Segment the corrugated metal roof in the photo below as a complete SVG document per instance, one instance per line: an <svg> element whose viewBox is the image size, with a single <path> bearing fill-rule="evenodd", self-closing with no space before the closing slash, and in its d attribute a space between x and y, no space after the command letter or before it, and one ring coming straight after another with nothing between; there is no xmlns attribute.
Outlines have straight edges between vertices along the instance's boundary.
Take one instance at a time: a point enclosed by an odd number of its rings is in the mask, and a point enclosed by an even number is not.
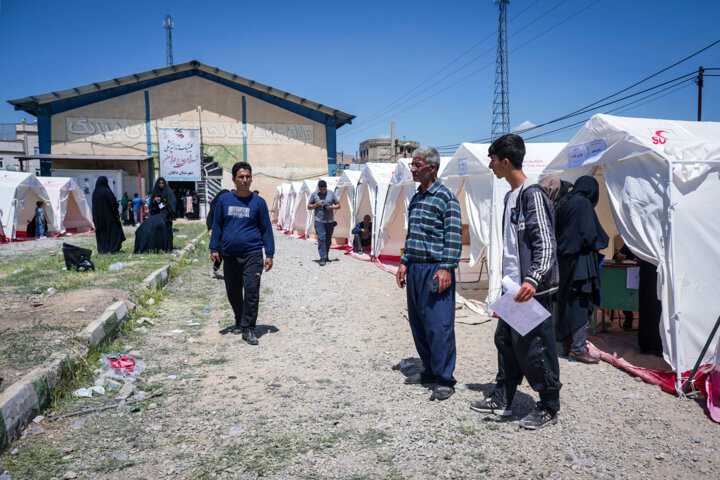
<svg viewBox="0 0 720 480"><path fill-rule="evenodd" d="M159 68L144 72L129 75L74 88L26 97L7 101L18 110L23 110L36 116L38 105L50 103L60 100L64 100L121 86L190 70L203 71L288 101L338 118L337 127L351 122L355 116L272 87L194 60L186 63Z"/></svg>

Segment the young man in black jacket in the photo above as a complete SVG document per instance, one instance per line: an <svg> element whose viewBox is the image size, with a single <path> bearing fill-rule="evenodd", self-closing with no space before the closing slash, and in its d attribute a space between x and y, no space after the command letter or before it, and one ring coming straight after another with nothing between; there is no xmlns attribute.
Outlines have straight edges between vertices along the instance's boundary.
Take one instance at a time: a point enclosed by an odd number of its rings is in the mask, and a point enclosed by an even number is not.
<svg viewBox="0 0 720 480"><path fill-rule="evenodd" d="M552 312L551 295L557 290L559 277L556 259L556 247L553 208L545 190L537 184L528 180L521 168L526 151L523 139L516 134L507 134L495 140L489 148L490 167L498 178L503 178L510 184L511 190L505 197L505 209L503 217L503 276L507 276L522 286L513 300L522 303L534 298L548 310ZM532 389L539 393L540 399L534 410L520 421L520 426L535 430L557 422L557 413L560 407L559 392L562 385L559 380L559 368L552 315L523 337L504 321L499 318L494 340L498 351L498 370L495 387L488 397L471 405L472 410L504 416L512 415L511 406L518 386L525 376Z"/></svg>

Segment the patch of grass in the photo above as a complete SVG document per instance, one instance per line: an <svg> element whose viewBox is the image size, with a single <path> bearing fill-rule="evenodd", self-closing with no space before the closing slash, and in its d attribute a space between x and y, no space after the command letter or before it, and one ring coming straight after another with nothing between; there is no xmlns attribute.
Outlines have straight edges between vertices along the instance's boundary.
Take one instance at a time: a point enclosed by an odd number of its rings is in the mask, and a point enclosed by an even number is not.
<svg viewBox="0 0 720 480"><path fill-rule="evenodd" d="M200 363L200 365L219 365L224 364L229 362L231 360L227 357L223 356L221 357L216 357L205 359L203 359Z"/></svg>
<svg viewBox="0 0 720 480"><path fill-rule="evenodd" d="M390 435L383 431L375 429L372 429L360 434L358 438L358 442L362 445L369 447L377 447L381 443L385 442L391 438ZM379 439L381 442L377 443Z"/></svg>
<svg viewBox="0 0 720 480"><path fill-rule="evenodd" d="M390 463L395 458L395 454L379 452L377 454L377 461L383 463Z"/></svg>
<svg viewBox="0 0 720 480"><path fill-rule="evenodd" d="M476 429L472 426L466 426L464 425L457 428L458 433L462 435L468 436L472 436L476 434L477 433Z"/></svg>
<svg viewBox="0 0 720 480"><path fill-rule="evenodd" d="M405 478L403 474L397 469L392 469L385 477L386 480L404 480Z"/></svg>
<svg viewBox="0 0 720 480"><path fill-rule="evenodd" d="M482 452L476 451L468 454L469 457L476 461L480 463L484 463L486 460L485 454Z"/></svg>
<svg viewBox="0 0 720 480"><path fill-rule="evenodd" d="M3 470L7 470L11 478L23 478L41 480L50 480L63 465L62 456L60 449L56 449L46 445L43 436L24 441L19 455L13 456L7 451L0 455L0 464Z"/></svg>

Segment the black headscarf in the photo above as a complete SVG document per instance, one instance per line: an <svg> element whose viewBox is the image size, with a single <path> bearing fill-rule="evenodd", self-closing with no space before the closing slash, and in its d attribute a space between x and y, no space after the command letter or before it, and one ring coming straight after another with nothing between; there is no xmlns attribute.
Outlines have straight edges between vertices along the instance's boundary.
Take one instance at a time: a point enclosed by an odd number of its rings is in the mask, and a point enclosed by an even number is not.
<svg viewBox="0 0 720 480"><path fill-rule="evenodd" d="M171 215L174 216L176 211L176 198L173 191L172 191L164 177L158 177L153 187L152 194L151 207L157 207L156 203L153 205L155 197L160 197L163 204L165 204ZM164 181L164 188L159 186L160 181Z"/></svg>
<svg viewBox="0 0 720 480"><path fill-rule="evenodd" d="M609 238L602 227L596 214L594 208L597 204L599 197L599 184L592 176L582 176L574 184L573 189L564 205L559 205L556 214L556 233L558 254L569 255L602 249L607 247Z"/></svg>
<svg viewBox="0 0 720 480"><path fill-rule="evenodd" d="M108 179L104 176L100 176L97 180L92 196L92 212L95 229L98 251L98 253L113 253L119 251L125 238L120 221L118 207L118 201L109 186Z"/></svg>

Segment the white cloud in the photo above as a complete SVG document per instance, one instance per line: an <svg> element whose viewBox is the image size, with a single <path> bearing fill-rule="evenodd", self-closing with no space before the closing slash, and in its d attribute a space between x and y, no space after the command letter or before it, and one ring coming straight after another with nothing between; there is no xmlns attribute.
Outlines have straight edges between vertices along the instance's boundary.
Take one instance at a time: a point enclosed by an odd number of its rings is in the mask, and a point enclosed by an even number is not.
<svg viewBox="0 0 720 480"><path fill-rule="evenodd" d="M512 131L515 132L535 127L537 125L533 123L527 120L526 120L519 125L513 128Z"/></svg>
<svg viewBox="0 0 720 480"><path fill-rule="evenodd" d="M387 134L382 134L375 138L384 139L390 139L391 137L391 135Z"/></svg>

